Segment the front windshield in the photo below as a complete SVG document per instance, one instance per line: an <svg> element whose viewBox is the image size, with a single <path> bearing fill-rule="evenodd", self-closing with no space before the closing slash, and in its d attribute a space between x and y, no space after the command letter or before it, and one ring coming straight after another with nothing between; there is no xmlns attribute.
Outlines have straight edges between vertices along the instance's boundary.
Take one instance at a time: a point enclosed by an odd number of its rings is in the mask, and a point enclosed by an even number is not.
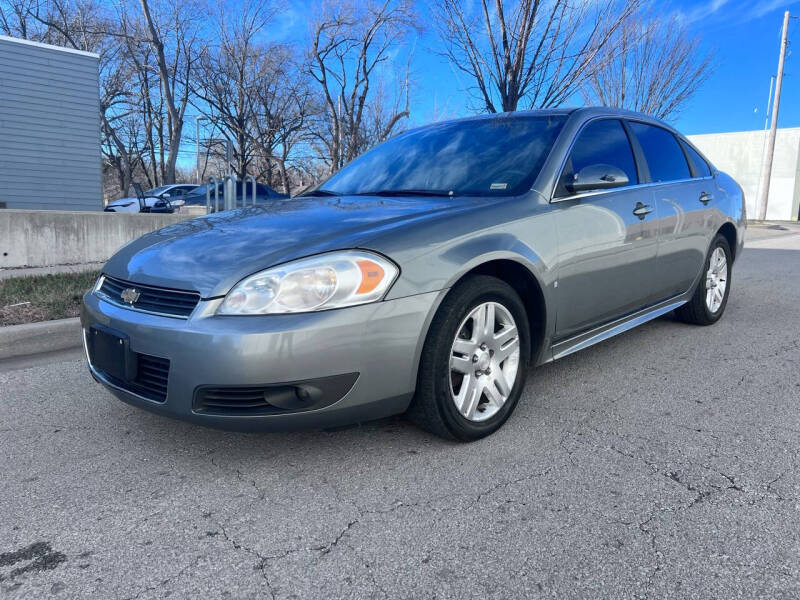
<svg viewBox="0 0 800 600"><path fill-rule="evenodd" d="M202 185L191 190L187 192L187 195L197 196L200 195L205 196L209 187L211 191L212 199L214 196L214 185ZM219 186L220 195L221 197L225 186Z"/></svg>
<svg viewBox="0 0 800 600"><path fill-rule="evenodd" d="M402 134L380 145L353 161L318 187L316 192L340 195L401 192L433 192L445 194L474 196L519 194L530 188L566 118L560 115L542 116L516 115L436 124Z"/></svg>
<svg viewBox="0 0 800 600"><path fill-rule="evenodd" d="M169 189L169 186L159 186L146 191L145 194L149 196L157 196L166 191Z"/></svg>

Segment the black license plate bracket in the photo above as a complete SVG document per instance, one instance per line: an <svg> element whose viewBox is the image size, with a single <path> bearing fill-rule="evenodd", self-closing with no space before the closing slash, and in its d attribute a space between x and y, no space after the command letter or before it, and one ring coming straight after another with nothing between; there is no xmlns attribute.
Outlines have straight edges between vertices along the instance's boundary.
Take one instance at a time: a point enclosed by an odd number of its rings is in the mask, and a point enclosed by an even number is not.
<svg viewBox="0 0 800 600"><path fill-rule="evenodd" d="M138 366L135 353L130 350L130 342L127 334L99 325L93 325L88 332L87 344L91 363L94 368L115 379L126 382L132 381L136 378Z"/></svg>

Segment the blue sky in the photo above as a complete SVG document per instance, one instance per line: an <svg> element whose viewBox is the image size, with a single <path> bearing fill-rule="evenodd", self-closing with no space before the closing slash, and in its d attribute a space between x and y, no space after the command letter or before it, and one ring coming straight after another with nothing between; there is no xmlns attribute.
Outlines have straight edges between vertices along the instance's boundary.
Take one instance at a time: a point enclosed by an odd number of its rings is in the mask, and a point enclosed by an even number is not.
<svg viewBox="0 0 800 600"><path fill-rule="evenodd" d="M667 15L677 13L686 23L691 33L699 35L703 49L714 49L716 53L716 68L712 76L688 103L674 124L686 134L721 132L763 128L770 81L770 77L776 73L783 11L788 10L800 16L800 0L661 0L657 5ZM414 80L411 125L421 124L437 118L469 115L469 96L465 89L469 82L463 74L456 73L443 57L435 53L438 42L435 29L430 27L414 36L408 48L397 49L397 70L405 67L405 51L413 48L412 71ZM779 127L800 127L800 49L797 54L788 58L781 105ZM307 16L319 2L313 0L294 0L287 14L274 24L277 36L285 41L307 35ZM790 39L798 40L796 47L800 48L800 18L790 20ZM419 2L419 10L426 22L424 3Z"/></svg>

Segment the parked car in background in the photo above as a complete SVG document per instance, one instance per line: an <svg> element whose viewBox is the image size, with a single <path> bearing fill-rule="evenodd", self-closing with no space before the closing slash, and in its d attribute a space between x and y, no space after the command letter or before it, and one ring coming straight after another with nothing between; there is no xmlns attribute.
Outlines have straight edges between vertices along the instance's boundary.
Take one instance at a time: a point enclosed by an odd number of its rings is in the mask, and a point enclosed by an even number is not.
<svg viewBox="0 0 800 600"><path fill-rule="evenodd" d="M185 205L190 206L205 206L207 199L207 190L211 187L211 211L213 212L215 208L215 198L213 185L207 184L198 187L183 198ZM256 204L273 202L277 200L285 199L289 197L287 194L283 194L264 184L256 183ZM221 182L218 185L220 211L224 210L225 202L225 187ZM252 203L252 183L246 183L245 197L247 206ZM236 205L241 207L242 203L242 182L237 182L236 187L237 192Z"/></svg>
<svg viewBox="0 0 800 600"><path fill-rule="evenodd" d="M185 196L199 187L197 184L170 184L153 188L143 192L145 207L152 209L159 200L168 200L173 208L178 208L183 205ZM137 197L126 197L109 203L104 210L107 212L120 212L137 213L142 211Z"/></svg>
<svg viewBox="0 0 800 600"><path fill-rule="evenodd" d="M498 430L514 411L531 367L557 360L672 311L688 324L711 325L722 317L730 293L733 262L742 252L746 221L742 189L730 176L717 170L682 134L658 120L637 113L601 108L510 113L438 123L403 133L360 156L316 188L293 200L186 221L147 235L124 247L107 262L94 289L83 298L82 325L91 374L122 400L157 413L215 427L249 430L278 430L303 426L328 427L407 412L416 423L443 437L469 442ZM707 355L724 352L724 336L708 335L701 351Z"/></svg>

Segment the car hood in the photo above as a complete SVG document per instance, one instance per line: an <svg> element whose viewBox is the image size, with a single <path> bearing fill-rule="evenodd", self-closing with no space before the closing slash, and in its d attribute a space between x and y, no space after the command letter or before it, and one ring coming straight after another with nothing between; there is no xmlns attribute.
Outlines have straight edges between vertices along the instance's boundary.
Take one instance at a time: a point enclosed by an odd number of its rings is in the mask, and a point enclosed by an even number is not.
<svg viewBox="0 0 800 600"><path fill-rule="evenodd" d="M126 197L119 199L115 200L108 203L107 206L113 206L126 204L130 202L138 203L138 197ZM158 197L149 196L144 197L146 203L152 203L158 200Z"/></svg>
<svg viewBox="0 0 800 600"><path fill-rule="evenodd" d="M386 228L390 228L457 208L459 203L449 198L388 198L359 196L329 198L305 197L215 214L182 222L143 236L124 247L108 261L103 270L106 274L133 282L163 287L198 291L205 299L225 295L236 282L253 273L290 260L332 250L354 248Z"/></svg>
<svg viewBox="0 0 800 600"><path fill-rule="evenodd" d="M129 202L136 202L139 200L135 197L124 197L126 198L122 198L109 202L107 206L112 206L126 204Z"/></svg>

